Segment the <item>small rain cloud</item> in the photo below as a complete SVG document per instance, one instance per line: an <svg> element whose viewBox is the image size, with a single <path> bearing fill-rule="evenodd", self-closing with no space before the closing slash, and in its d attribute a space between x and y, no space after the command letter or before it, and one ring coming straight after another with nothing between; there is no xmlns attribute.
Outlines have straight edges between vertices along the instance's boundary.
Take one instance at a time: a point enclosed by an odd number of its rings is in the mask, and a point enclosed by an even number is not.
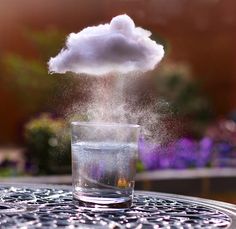
<svg viewBox="0 0 236 229"><path fill-rule="evenodd" d="M73 33L69 34L65 46L56 57L51 58L48 63L50 73L61 73L72 72L80 74L81 73L98 76L113 73L126 74L132 72L145 72L154 69L164 56L164 51L163 46L150 39L151 32L135 26L133 20L127 15L120 15L113 18L109 24L103 24L96 26L88 27L77 33Z"/></svg>

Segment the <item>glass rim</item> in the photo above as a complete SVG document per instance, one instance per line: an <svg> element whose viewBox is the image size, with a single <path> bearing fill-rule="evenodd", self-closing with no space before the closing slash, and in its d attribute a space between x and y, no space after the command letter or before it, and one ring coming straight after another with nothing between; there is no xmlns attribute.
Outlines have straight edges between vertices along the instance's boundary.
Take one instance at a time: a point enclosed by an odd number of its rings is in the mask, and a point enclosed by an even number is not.
<svg viewBox="0 0 236 229"><path fill-rule="evenodd" d="M90 127L88 126L94 127L92 126L103 127L119 127L117 128L121 127L136 128L140 128L140 125L136 124L124 123L105 122L96 122L90 121L92 122L86 121L74 121L70 123L72 124L70 125L75 126L86 126Z"/></svg>

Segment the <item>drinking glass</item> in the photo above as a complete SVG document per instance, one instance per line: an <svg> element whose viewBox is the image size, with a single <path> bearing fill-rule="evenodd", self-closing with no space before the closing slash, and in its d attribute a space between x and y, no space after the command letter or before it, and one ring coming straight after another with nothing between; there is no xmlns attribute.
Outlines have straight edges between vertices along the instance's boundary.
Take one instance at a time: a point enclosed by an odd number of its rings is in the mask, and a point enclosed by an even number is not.
<svg viewBox="0 0 236 229"><path fill-rule="evenodd" d="M140 126L131 124L107 123L77 122L72 122L72 173L73 197L77 204L85 208L110 209L125 209L131 207L133 197L134 183L134 179L136 170L136 166L139 132Z"/></svg>

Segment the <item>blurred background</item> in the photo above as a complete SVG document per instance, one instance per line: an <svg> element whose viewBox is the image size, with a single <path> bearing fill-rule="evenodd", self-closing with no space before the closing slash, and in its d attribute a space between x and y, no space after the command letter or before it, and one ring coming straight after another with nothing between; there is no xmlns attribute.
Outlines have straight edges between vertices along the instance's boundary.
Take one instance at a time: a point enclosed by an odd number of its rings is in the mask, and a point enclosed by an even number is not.
<svg viewBox="0 0 236 229"><path fill-rule="evenodd" d="M69 127L65 119L65 112L78 102L85 100L84 84L72 75L64 76L48 75L47 62L50 57L56 55L63 46L68 33L77 32L85 27L107 22L116 15L126 13L140 26L152 31L152 38L165 46L166 56L156 71L146 74L149 81L145 86L155 85L150 91L159 100L167 101L171 115L164 115L162 121L166 132L176 132L172 142L163 144L149 143L140 138L140 160L137 164L138 174L137 188L193 195L223 200L235 203L236 183L236 74L236 2L232 0L168 0L85 0L43 0L39 1L21 0L2 0L0 7L0 116L0 177L10 180L10 177L26 177L35 175L70 174L70 136L66 133Z"/></svg>

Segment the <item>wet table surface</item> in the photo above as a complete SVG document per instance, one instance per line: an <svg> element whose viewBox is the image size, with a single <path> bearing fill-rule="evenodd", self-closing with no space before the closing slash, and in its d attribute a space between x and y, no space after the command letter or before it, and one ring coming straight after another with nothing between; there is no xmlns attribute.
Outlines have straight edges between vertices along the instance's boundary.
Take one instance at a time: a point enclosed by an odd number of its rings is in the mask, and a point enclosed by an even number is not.
<svg viewBox="0 0 236 229"><path fill-rule="evenodd" d="M81 209L73 203L71 189L66 186L57 186L14 184L2 184L0 187L0 228L117 228L158 228L179 229L202 228L236 228L236 206L231 204L203 199L162 193L135 191L134 202L132 209L116 212L106 212L86 210Z"/></svg>

